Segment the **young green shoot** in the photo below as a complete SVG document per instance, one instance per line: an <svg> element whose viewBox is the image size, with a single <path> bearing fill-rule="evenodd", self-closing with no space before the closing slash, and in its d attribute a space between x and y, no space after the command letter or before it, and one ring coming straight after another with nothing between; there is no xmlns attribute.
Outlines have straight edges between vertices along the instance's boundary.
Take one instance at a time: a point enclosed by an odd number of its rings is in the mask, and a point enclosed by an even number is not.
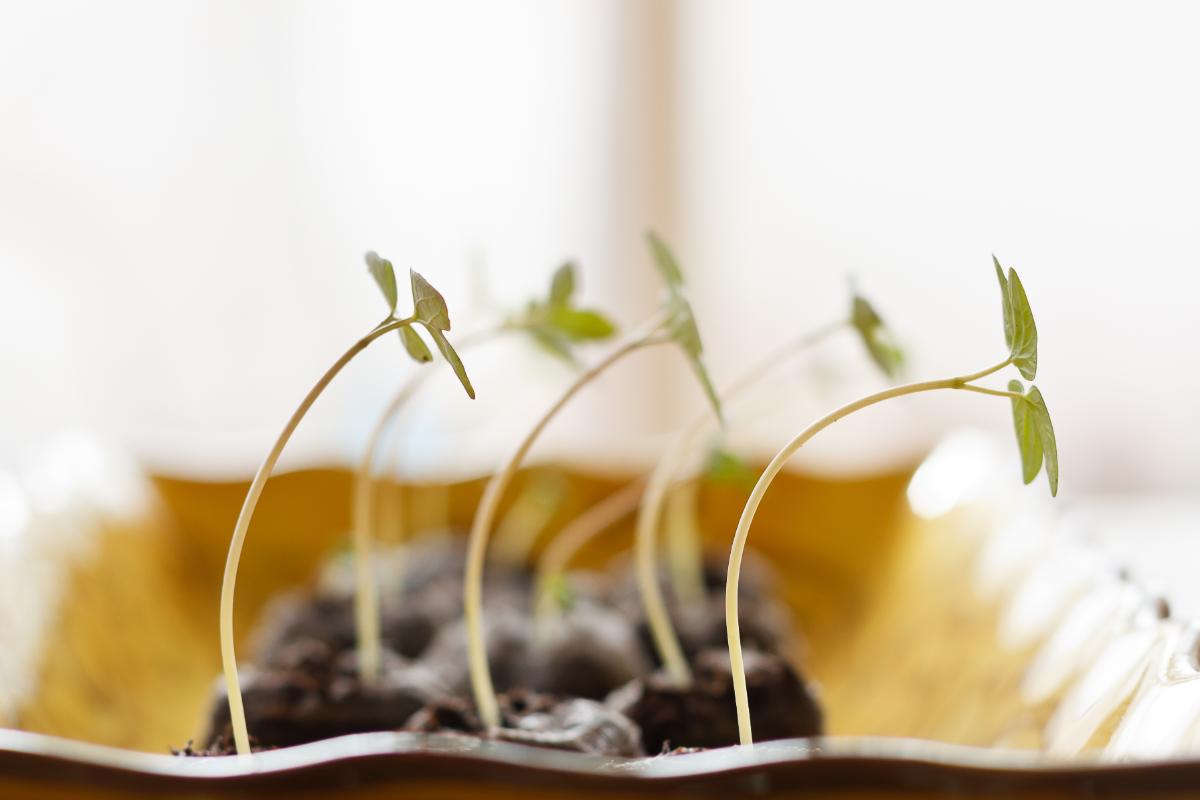
<svg viewBox="0 0 1200 800"><path fill-rule="evenodd" d="M535 570L535 602L534 607L535 637L536 641L545 641L547 632L558 611L563 609L563 599L570 596L565 581L565 575L572 558L586 545L636 510L642 498L644 482L636 479L608 495L572 519L545 547L538 559Z"/></svg>
<svg viewBox="0 0 1200 800"><path fill-rule="evenodd" d="M377 681L381 657L381 613L375 576L371 568L372 536L376 528L374 498L377 483L372 471L385 434L431 373L420 371L413 374L397 392L373 427L355 477L352 507L352 528L356 587L354 595L356 634L359 655L358 668L361 680L369 685ZM608 339L616 329L606 316L595 310L577 307L575 300L577 283L575 263L567 262L555 270L545 299L531 299L522 311L489 328L465 336L459 346L460 351L490 341L507 332L526 333L539 346L574 365L578 363L572 346L577 344ZM417 361L429 361L433 356L414 332L406 330L405 346ZM380 284L390 301L386 268Z"/></svg>
<svg viewBox="0 0 1200 800"><path fill-rule="evenodd" d="M1052 496L1057 495L1059 470L1055 435L1047 407L1039 390L1031 385L1027 391L1019 380L1011 380L1006 391L977 385L978 381L1013 365L1028 382L1035 379L1037 367L1037 331L1027 297L1017 273L1011 267L1006 274L997 260L993 259L1001 290L1004 331L1008 355L997 364L969 374L896 386L853 401L816 420L791 440L775 455L757 481L739 519L731 548L726 589L726 622L740 738L742 745L753 744L738 618L738 585L741 565L750 527L766 491L787 462L804 444L827 427L856 412L890 399L937 390L956 390L1006 398L1010 401L1021 460L1023 481L1027 484L1032 482L1044 464Z"/></svg>
<svg viewBox="0 0 1200 800"><path fill-rule="evenodd" d="M672 624L657 576L657 532L667 496L681 465L689 453L694 452L711 428L708 415L700 415L676 435L649 476L645 495L638 514L635 532L635 556L638 587L656 651L669 679L681 687L691 684L691 672ZM788 340L755 362L725 389L721 396L727 404L762 382L784 363L788 357L805 352L848 326L858 333L873 360L889 378L898 375L903 363L902 353L879 315L865 298L854 292L849 316ZM698 575L684 580L696 584L702 580Z"/></svg>
<svg viewBox="0 0 1200 800"><path fill-rule="evenodd" d="M477 710L485 727L496 727L499 723L499 711L487 657L482 608L483 568L488 541L500 502L507 487L542 432L558 413L577 393L609 368L635 352L660 344L674 343L681 348L716 413L720 416L720 404L701 357L703 349L691 306L687 299L682 274L672 253L658 237L651 233L648 238L655 264L666 285L666 297L661 310L644 325L630 334L606 356L579 376L551 406L532 428L509 459L487 484L470 529L464 585L464 610L468 640L469 671Z"/></svg>
<svg viewBox="0 0 1200 800"><path fill-rule="evenodd" d="M389 305L389 314L341 355L313 386L289 419L252 480L234 528L225 566L220 599L220 637L222 661L230 711L231 724L238 755L249 756L250 746L236 662L233 625L234 593L238 568L248 528L263 490L288 441L312 405L343 368L374 341L392 332L397 332L409 354L420 363L433 359L430 350L412 327L419 325L425 329L458 377L469 397L474 397L474 392L461 360L444 334L451 329L446 305L440 293L415 271L409 271L414 311L409 317L397 318L398 291L393 265L372 252L366 255L368 268Z"/></svg>

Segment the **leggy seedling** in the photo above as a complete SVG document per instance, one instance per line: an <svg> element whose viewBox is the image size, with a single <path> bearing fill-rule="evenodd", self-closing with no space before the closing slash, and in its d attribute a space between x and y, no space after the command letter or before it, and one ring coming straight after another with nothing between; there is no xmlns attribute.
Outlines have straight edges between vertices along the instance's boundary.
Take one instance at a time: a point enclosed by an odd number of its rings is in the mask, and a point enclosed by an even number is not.
<svg viewBox="0 0 1200 800"><path fill-rule="evenodd" d="M656 533L666 497L680 465L688 453L692 453L709 430L709 418L705 415L698 417L680 432L662 456L648 479L645 495L638 515L635 532L636 573L640 595L655 648L669 678L678 686L685 686L691 683L690 670L671 621L658 579ZM804 352L849 325L857 331L873 360L888 377L895 377L899 372L903 361L901 352L879 315L865 298L854 292L849 317L794 338L775 349L753 364L720 395L726 404L764 380L790 356ZM692 576L693 584L702 581L698 576Z"/></svg>
<svg viewBox="0 0 1200 800"><path fill-rule="evenodd" d="M381 623L377 587L371 567L371 537L375 527L373 499L375 483L372 468L388 428L431 373L419 370L399 389L373 427L356 473L352 507L352 524L356 590L354 596L359 676L367 684L377 681L381 656L380 637ZM601 312L575 306L577 282L575 265L567 261L554 272L547 296L543 299L531 299L522 311L493 326L468 335L460 343L460 350L484 343L509 332L525 333L551 353L572 363L576 363L573 346L579 343L607 339L616 329ZM405 344L414 359L427 363L433 355L415 335L405 338Z"/></svg>
<svg viewBox="0 0 1200 800"><path fill-rule="evenodd" d="M561 409L584 387L614 364L635 352L658 344L677 343L683 350L714 409L720 416L720 403L701 359L702 345L690 304L686 297L682 274L672 253L656 235L649 234L648 239L655 263L668 288L664 307L646 324L631 334L603 359L580 375L538 421L524 439L511 457L487 484L470 530L464 585L464 610L468 640L469 671L478 713L485 726L494 727L500 723L498 705L487 660L482 614L483 569L488 539L503 493L540 434Z"/></svg>
<svg viewBox="0 0 1200 800"><path fill-rule="evenodd" d="M220 637L222 661L230 711L231 725L237 750L240 755L249 755L250 748L234 648L233 619L234 592L239 563L249 525L263 489L286 445L299 424L318 397L344 367L375 340L394 331L398 332L407 352L421 363L432 359L428 348L413 328L415 324L424 327L461 382L469 397L474 398L474 391L459 356L444 335L451 327L446 304L440 293L417 272L409 270L414 310L411 316L399 319L396 315L398 296L397 284L392 264L371 252L366 257L368 268L389 304L388 316L352 345L321 377L308 393L287 422L252 481L234 527L223 576L220 606Z"/></svg>
<svg viewBox="0 0 1200 800"><path fill-rule="evenodd" d="M998 261L993 259L1001 290L1005 340L1010 354L998 364L970 374L897 386L862 398L841 407L812 423L782 448L769 463L753 489L739 520L732 543L726 588L726 623L740 740L745 746L753 743L738 618L738 580L748 533L765 492L791 456L816 434L848 415L889 399L936 390L958 390L1008 398L1011 404L1025 484L1033 481L1044 463L1052 496L1058 493L1058 459L1054 432L1049 413L1040 391L1032 385L1027 391L1019 380L1011 380L1006 391L979 386L974 382L1014 365L1025 380L1034 381L1037 368L1037 334L1033 316L1024 290L1016 271L1010 268L1006 276Z"/></svg>

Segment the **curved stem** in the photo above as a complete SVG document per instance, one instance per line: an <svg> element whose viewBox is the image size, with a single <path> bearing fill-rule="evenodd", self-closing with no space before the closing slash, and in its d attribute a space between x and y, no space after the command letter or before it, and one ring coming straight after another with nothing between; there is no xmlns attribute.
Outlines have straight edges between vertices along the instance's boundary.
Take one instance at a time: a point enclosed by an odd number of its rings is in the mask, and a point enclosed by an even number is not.
<svg viewBox="0 0 1200 800"><path fill-rule="evenodd" d="M231 725L238 754L244 756L250 753L249 739L237 670L233 626L233 609L236 578L245 539L250 522L265 485L291 436L311 406L339 372L359 353L379 337L413 323L414 317L401 320L390 319L378 325L348 349L324 374L310 390L290 418L252 480L234 528L224 570L220 602L220 639L222 663L230 710Z"/></svg>
<svg viewBox="0 0 1200 800"><path fill-rule="evenodd" d="M375 508L372 502L376 486L372 468L387 430L399 413L435 371L420 370L413 373L397 392L372 429L366 448L355 475L352 508L352 526L355 584L354 604L359 677L365 684L372 685L377 681L381 656L381 617L377 584L371 568L372 545L371 536L375 526ZM458 346L459 351L485 341L503 329L488 329L463 337Z"/></svg>
<svg viewBox="0 0 1200 800"><path fill-rule="evenodd" d="M535 574L536 599L535 604L535 630L544 631L553 617L556 607L551 589L554 580L564 573L572 557L584 546L601 533L609 529L624 517L637 509L642 497L644 481L635 480L603 498L570 521L551 541L544 550L537 562Z"/></svg>
<svg viewBox="0 0 1200 800"><path fill-rule="evenodd" d="M663 324L663 320L655 319L652 324L630 336L625 342L575 380L534 426L508 461L488 482L473 520L469 536L463 600L468 642L468 654L470 678L478 713L486 728L499 725L499 709L487 659L486 643L482 626L482 598L483 568L488 540L502 496L529 451L547 425L576 393L614 363L640 348L650 346L646 339Z"/></svg>
<svg viewBox="0 0 1200 800"><path fill-rule="evenodd" d="M701 414L678 434L651 473L638 515L635 532L635 562L637 583L647 621L657 653L669 677L676 685L685 686L691 682L691 673L671 621L657 576L657 532L666 496L681 462L713 425L711 415L706 412ZM784 357L817 344L846 325L846 321L838 321L791 340L758 361L728 386L722 394L723 399L732 399L767 377Z"/></svg>
<svg viewBox="0 0 1200 800"><path fill-rule="evenodd" d="M848 415L886 400L907 395L946 389L964 389L968 382L996 372L1011 363L1006 361L975 374L953 378L913 383L890 388L867 396L836 409L810 425L783 447L768 464L751 493L738 522L731 549L726 587L726 616L727 634L741 745L753 745L738 615L738 589L740 570L750 527L764 495L785 464L801 447L818 433Z"/></svg>

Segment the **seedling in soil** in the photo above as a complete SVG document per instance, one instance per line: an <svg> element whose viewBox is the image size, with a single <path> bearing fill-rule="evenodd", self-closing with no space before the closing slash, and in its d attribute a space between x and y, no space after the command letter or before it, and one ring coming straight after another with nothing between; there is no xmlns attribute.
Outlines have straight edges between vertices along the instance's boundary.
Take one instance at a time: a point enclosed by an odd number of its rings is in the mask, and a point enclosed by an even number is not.
<svg viewBox="0 0 1200 800"><path fill-rule="evenodd" d="M287 422L253 479L234 527L223 576L220 606L220 639L223 669L230 710L231 724L237 751L241 755L249 755L250 747L234 647L233 616L234 593L238 568L248 528L265 485L290 438L312 405L343 368L374 341L392 332L397 332L407 352L418 362L432 361L432 353L413 327L418 325L424 328L455 373L469 397L474 398L474 391L462 362L445 335L451 328L447 307L441 294L418 273L409 271L414 313L407 317L397 318L398 290L392 263L371 252L366 257L368 269L389 304L389 314L357 341L327 370L310 390Z"/></svg>
<svg viewBox="0 0 1200 800"><path fill-rule="evenodd" d="M681 431L663 455L648 479L646 491L639 511L635 534L635 554L639 592L658 656L671 680L678 686L688 686L691 681L690 669L671 621L657 576L657 532L665 501L680 465L689 453L694 452L703 437L709 433L710 422L707 415L701 415ZM857 332L874 362L891 379L898 375L903 363L902 352L880 316L866 299L854 291L848 317L816 329L786 342L755 363L723 392L721 397L727 403L742 395L768 377L790 357L805 352L848 326ZM695 574L678 582L677 589L695 588L702 585L702 576ZM730 470L733 464L725 453L725 461L711 464L711 468ZM692 572L698 572L702 565L699 559L693 559Z"/></svg>
<svg viewBox="0 0 1200 800"><path fill-rule="evenodd" d="M610 367L632 354L655 345L673 343L682 349L714 410L720 416L720 403L702 360L702 345L690 303L687 298L681 271L671 251L656 235L649 234L648 239L654 262L666 285L666 297L660 310L645 324L630 334L604 358L581 374L535 424L510 458L487 484L470 530L464 585L464 611L467 630L470 677L477 710L484 725L490 729L500 723L499 709L488 662L483 627L482 602L483 568L488 541L500 501L508 485L544 429L563 407L581 390Z"/></svg>
<svg viewBox="0 0 1200 800"><path fill-rule="evenodd" d="M956 390L1006 398L1010 401L1025 484L1032 482L1044 465L1052 496L1058 492L1059 467L1055 436L1048 409L1040 391L1034 385L1026 389L1019 380L1012 379L1004 391L977 385L977 381L1012 366L1028 381L1035 380L1037 368L1037 330L1025 291L1015 269L1006 273L994 257L994 264L1002 294L1003 325L1008 355L1000 362L983 370L955 377L905 384L872 394L838 408L809 425L774 456L755 485L738 522L731 550L726 587L726 626L741 744L751 745L753 741L738 616L738 585L741 565L749 531L761 501L772 482L792 455L819 432L851 414L890 399L936 390Z"/></svg>
<svg viewBox="0 0 1200 800"><path fill-rule="evenodd" d="M356 473L352 509L352 524L356 587L354 596L359 675L368 684L377 681L381 657L380 631L381 625L378 592L371 564L371 538L376 526L372 501L376 483L372 470L387 431L430 374L422 371L413 374L397 392L373 427ZM463 338L459 350L473 347L510 332L526 333L542 348L572 364L577 364L574 345L609 338L616 330L612 323L602 312L576 306L577 275L575 263L567 262L554 271L546 298L530 300L522 311L491 327L482 329ZM401 331L410 354L419 361L429 361L433 356L415 334L406 328Z"/></svg>

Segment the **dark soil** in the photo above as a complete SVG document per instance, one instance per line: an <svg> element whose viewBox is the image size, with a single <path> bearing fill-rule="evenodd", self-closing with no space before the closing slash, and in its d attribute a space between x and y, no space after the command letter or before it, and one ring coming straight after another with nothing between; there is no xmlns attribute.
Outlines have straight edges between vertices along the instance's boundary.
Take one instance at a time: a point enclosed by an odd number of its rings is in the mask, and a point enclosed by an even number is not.
<svg viewBox="0 0 1200 800"><path fill-rule="evenodd" d="M282 647L270 664L242 671L242 689L247 725L263 747L279 747L300 744L347 734L393 729L430 701L446 693L435 674L422 665L411 663L385 649L379 684L367 688L358 678L354 651L334 652L326 643L313 639L300 639ZM229 736L229 711L223 690L214 701L206 750L217 746Z"/></svg>
<svg viewBox="0 0 1200 800"><path fill-rule="evenodd" d="M431 704L415 714L406 725L406 729L423 732L456 732L498 740L615 757L634 757L643 755L638 727L624 715L605 704L581 698L560 698L552 695L519 690L499 695L501 727L490 730L484 729L471 704L459 698L446 698Z"/></svg>
<svg viewBox="0 0 1200 800"><path fill-rule="evenodd" d="M529 611L532 589L525 570L489 567L484 606L485 632L493 681L502 698L502 726L484 732L474 712L467 669L465 624L461 612L463 542L456 539L427 541L411 548L403 562L383 560L380 566L384 661L379 684L366 688L357 677L351 574L344 560L327 569L318 592L281 597L266 612L256 640L257 664L241 671L248 727L260 748L288 746L351 733L400 729L448 732L614 756L661 752L665 749L717 747L737 743L737 727L724 631L723 564L706 571L707 598L690 606L668 600L686 654L693 663L696 681L689 690L678 690L654 670L657 662L635 587L628 573L589 573L572 583L576 603L545 630L536 632ZM794 648L788 610L771 598L772 572L762 561L749 560L742 582L741 621L756 740L813 735L821 730L821 714L809 689L783 656ZM231 754L227 700L222 691L214 698L205 748L185 747L179 755ZM404 565L403 591L389 587L388 570L398 571Z"/></svg>
<svg viewBox="0 0 1200 800"><path fill-rule="evenodd" d="M666 752L676 748L712 748L738 744L739 737L728 651L711 649L702 652L692 661L693 683L689 688L677 688L662 671L623 687L609 697L608 704L632 719L641 728L643 748L650 753ZM813 693L786 660L777 655L746 649L744 659L755 741L819 735L822 731L822 714Z"/></svg>

